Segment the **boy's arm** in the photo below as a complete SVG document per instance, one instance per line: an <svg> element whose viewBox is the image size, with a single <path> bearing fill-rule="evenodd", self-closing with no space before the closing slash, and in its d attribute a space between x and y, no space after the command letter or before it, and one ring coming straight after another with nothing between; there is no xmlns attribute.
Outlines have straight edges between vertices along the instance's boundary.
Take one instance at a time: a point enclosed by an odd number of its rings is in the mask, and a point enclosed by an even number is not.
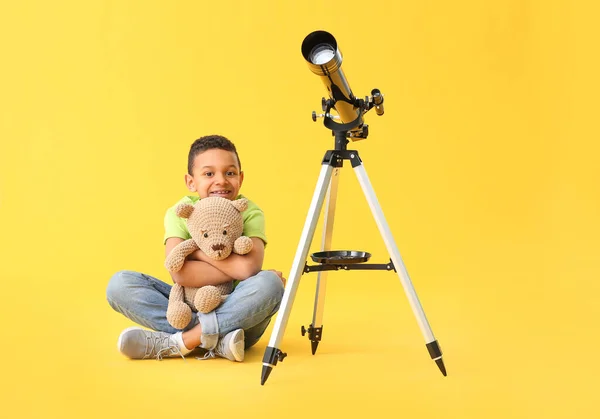
<svg viewBox="0 0 600 419"><path fill-rule="evenodd" d="M264 242L259 238L255 237L251 237L253 244L252 250L247 255L240 255L233 253L225 259L220 261L216 261L210 258L201 250L197 250L190 255L191 258L200 261L205 262L230 277L236 280L242 281L257 274L261 271L264 258Z"/></svg>
<svg viewBox="0 0 600 419"><path fill-rule="evenodd" d="M174 282L182 286L199 287L206 285L217 285L234 279L222 271L205 262L187 259L179 272L169 272ZM178 244L186 240L176 237L172 237L167 239L165 246L165 256L168 256L172 249Z"/></svg>

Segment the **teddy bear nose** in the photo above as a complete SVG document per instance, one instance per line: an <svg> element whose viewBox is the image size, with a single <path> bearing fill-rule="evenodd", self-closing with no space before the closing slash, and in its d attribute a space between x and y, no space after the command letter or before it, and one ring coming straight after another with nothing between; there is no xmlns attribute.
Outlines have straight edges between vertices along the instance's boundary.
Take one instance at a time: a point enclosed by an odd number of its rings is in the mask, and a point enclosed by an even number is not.
<svg viewBox="0 0 600 419"><path fill-rule="evenodd" d="M224 244L215 244L211 246L211 247L213 251L220 251L224 250L225 247Z"/></svg>

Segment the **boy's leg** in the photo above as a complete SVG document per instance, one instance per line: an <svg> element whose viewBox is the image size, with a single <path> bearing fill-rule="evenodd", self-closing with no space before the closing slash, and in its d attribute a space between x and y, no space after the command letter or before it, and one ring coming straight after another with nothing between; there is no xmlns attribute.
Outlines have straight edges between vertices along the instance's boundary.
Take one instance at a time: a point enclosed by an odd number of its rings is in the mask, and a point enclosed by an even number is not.
<svg viewBox="0 0 600 419"><path fill-rule="evenodd" d="M256 344L266 329L272 317L278 310L283 296L284 287L280 278L273 271L261 271L256 275L239 283L232 294L227 297L223 304L212 312L207 314L198 313L202 331L201 339L203 348L211 350L216 346L218 339L237 329L243 329L245 333L246 348Z"/></svg>
<svg viewBox="0 0 600 419"><path fill-rule="evenodd" d="M193 316L192 320L183 333L169 325L166 316L171 286L151 276L132 271L120 271L115 274L109 282L106 293L108 301L112 308L133 321L155 331L150 331L135 327L125 329L118 338L118 350L130 358L159 358L174 356L183 356L191 351L184 342L186 335L200 335L200 328L197 317Z"/></svg>
<svg viewBox="0 0 600 419"><path fill-rule="evenodd" d="M257 325L256 326L245 331L245 348L247 349L256 344L260 339L264 333L269 324L271 320L271 316L262 322Z"/></svg>
<svg viewBox="0 0 600 419"><path fill-rule="evenodd" d="M122 314L136 323L153 330L172 334L179 331L171 326L168 322L166 316L171 285L165 283L151 276L132 271L121 271L112 276L107 287L106 295L108 302L114 310ZM189 330L198 323L197 317L193 315L192 320L185 330Z"/></svg>
<svg viewBox="0 0 600 419"><path fill-rule="evenodd" d="M202 333L200 337L201 346L229 359L238 361L243 359L243 348L252 346L258 341L266 329L272 317L278 310L284 291L281 279L273 271L263 271L255 276L241 282L220 307L208 314L198 313L186 328L188 336L198 331ZM121 271L114 275L107 288L107 299L113 308L135 322L151 329L166 333L137 330L129 332L129 336L134 335L131 340L139 341L139 345L149 348L135 348L136 357L156 357L176 355L173 345L175 341L179 344L179 349L187 352L180 333L170 325L166 319L166 313L171 286L151 276L131 271ZM244 335L240 329L245 332L245 345L241 345Z"/></svg>

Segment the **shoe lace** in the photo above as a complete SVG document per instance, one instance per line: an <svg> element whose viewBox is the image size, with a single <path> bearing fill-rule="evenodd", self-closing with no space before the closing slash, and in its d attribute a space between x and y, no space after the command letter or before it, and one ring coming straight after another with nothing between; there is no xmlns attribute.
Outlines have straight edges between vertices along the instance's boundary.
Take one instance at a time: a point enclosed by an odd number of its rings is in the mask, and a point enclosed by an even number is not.
<svg viewBox="0 0 600 419"><path fill-rule="evenodd" d="M214 350L215 349L207 351L203 357L196 357L196 359L201 360L205 360L210 359L218 357L217 356Z"/></svg>
<svg viewBox="0 0 600 419"><path fill-rule="evenodd" d="M203 357L197 357L197 359L201 360L205 360L215 358L219 356L224 357L224 339L220 339L217 344L214 348L207 351Z"/></svg>
<svg viewBox="0 0 600 419"><path fill-rule="evenodd" d="M183 358L185 362L185 358L181 352L177 344L173 343L169 336L168 335L164 336L148 336L148 347L150 347L149 356L156 351L156 360L162 360L166 356L177 354Z"/></svg>
<svg viewBox="0 0 600 419"><path fill-rule="evenodd" d="M224 357L228 358L224 355L225 353L225 339L219 339L216 346L212 349L208 350L204 356L200 358L201 357L197 357L196 359L203 360L210 359L218 357Z"/></svg>

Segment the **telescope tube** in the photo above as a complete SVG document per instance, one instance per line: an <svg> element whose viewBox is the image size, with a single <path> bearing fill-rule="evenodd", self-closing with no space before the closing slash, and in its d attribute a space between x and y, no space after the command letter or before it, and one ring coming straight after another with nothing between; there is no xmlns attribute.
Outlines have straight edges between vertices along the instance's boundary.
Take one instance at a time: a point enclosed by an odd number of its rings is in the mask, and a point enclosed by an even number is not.
<svg viewBox="0 0 600 419"><path fill-rule="evenodd" d="M352 92L341 68L342 60L342 56L335 39L331 34L325 31L315 31L306 36L302 44L302 53L311 71L320 77L328 91L330 97L334 102L334 107L338 114L342 123L346 124L359 119L357 126L363 125L363 114L360 108L355 106L356 99Z"/></svg>

